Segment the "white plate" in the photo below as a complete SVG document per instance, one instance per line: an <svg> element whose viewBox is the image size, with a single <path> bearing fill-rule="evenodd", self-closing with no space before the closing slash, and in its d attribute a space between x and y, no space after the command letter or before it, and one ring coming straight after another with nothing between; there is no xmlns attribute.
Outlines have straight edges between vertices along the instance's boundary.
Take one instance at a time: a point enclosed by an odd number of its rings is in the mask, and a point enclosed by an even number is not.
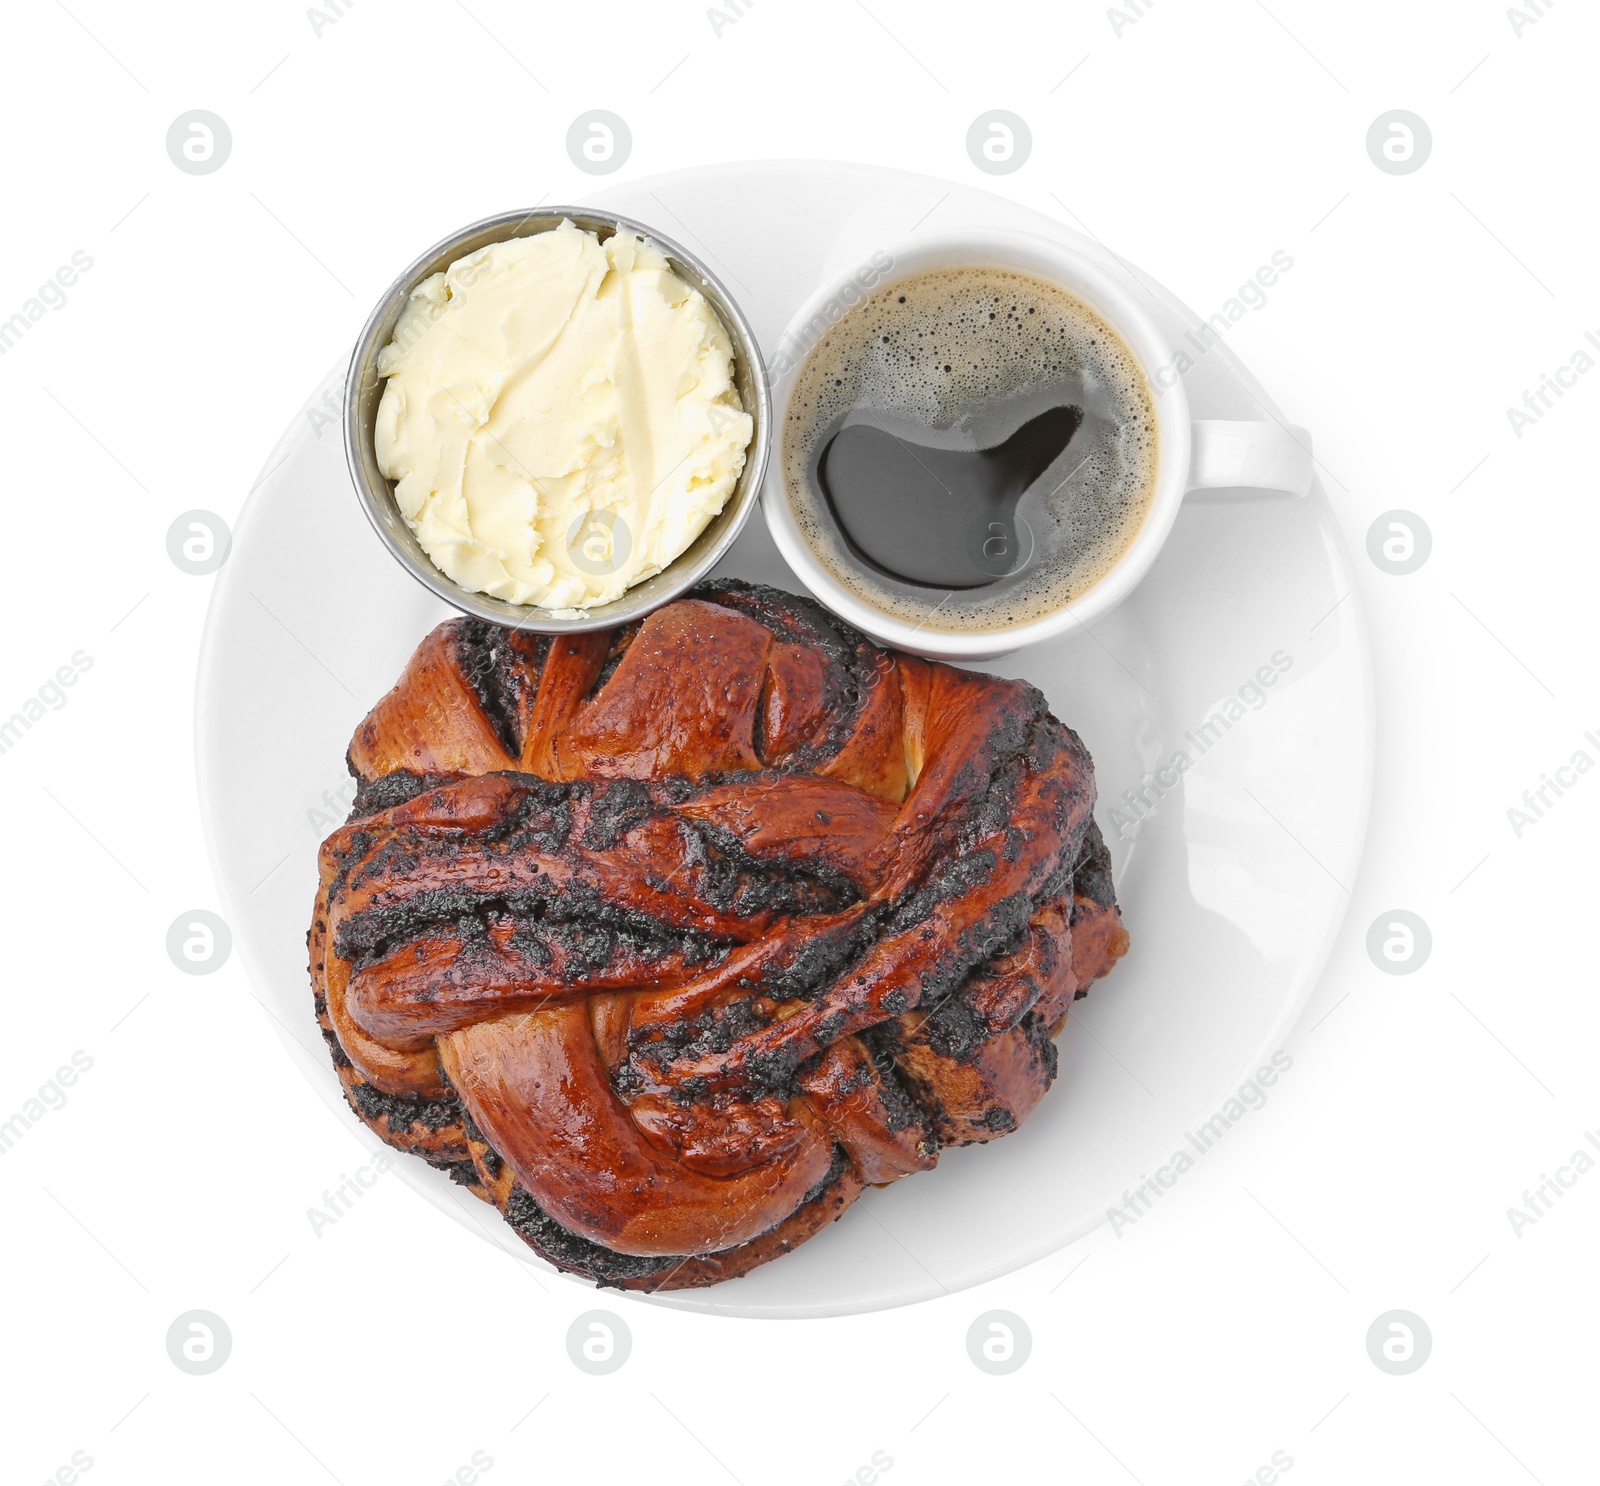
<svg viewBox="0 0 1600 1486"><path fill-rule="evenodd" d="M989 1145L945 1153L938 1168L877 1191L796 1252L722 1287L658 1297L655 1303L734 1314L803 1317L884 1308L971 1286L1052 1252L1105 1220L1109 1203L1169 1155L1284 1038L1308 998L1344 912L1365 832L1374 732L1369 656L1346 551L1320 488L1307 499L1227 499L1187 505L1161 558L1137 594L1088 635L1044 646L985 667L1034 682L1092 749L1132 954L1068 1019L1057 1083L1021 1131ZM395 565L365 522L347 476L336 423L315 414L341 367L292 422L244 509L208 615L196 703L201 804L227 919L256 992L298 1064L341 1119L353 1123L313 1022L305 949L318 843L349 803L343 752L366 709L393 684L416 642L450 613ZM739 299L767 349L819 279L926 221L1012 225L1102 251L1055 221L1006 200L944 181L867 167L790 163L709 168L606 189L593 203L656 225L704 255ZM1271 402L1225 347L1217 347L1187 377L1196 418L1259 417ZM539 1264L495 1213L416 1159L396 1163L403 1180L508 1251ZM720 571L800 590L756 517ZM1175 343L1198 318L1142 276L1126 278ZM1279 672L1263 700L1212 739L1199 731L1277 658ZM1194 763L1170 788L1148 787L1140 821L1119 801L1182 750ZM394 263L406 262L418 245L395 243Z"/></svg>

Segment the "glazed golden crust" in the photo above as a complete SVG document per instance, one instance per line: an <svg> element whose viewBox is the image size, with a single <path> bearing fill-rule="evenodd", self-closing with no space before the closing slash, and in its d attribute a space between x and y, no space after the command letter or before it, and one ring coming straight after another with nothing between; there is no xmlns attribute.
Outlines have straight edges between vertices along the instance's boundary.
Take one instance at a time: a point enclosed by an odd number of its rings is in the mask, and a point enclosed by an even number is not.
<svg viewBox="0 0 1600 1486"><path fill-rule="evenodd" d="M1054 1035L1075 998L1127 950L1093 809L1089 756L1030 687L883 651L806 600L733 582L711 583L621 632L551 641L462 619L436 629L355 734L349 757L360 786L351 821L324 842L310 947L317 1011L354 1109L388 1142L423 1155L496 1205L540 1253L602 1282L644 1289L715 1283L788 1250L839 1214L864 1188L932 1167L941 1145L987 1140L1017 1128L1055 1077Z"/></svg>

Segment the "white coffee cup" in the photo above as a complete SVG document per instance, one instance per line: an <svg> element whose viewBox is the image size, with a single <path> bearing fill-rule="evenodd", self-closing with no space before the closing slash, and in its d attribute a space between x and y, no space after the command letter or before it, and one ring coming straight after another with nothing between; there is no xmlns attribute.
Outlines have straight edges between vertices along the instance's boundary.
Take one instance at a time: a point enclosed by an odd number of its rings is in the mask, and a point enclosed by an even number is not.
<svg viewBox="0 0 1600 1486"><path fill-rule="evenodd" d="M1147 313L1116 277L1097 261L1067 245L1027 232L973 227L945 234L920 236L900 246L878 249L869 259L823 284L796 314L770 363L776 440L761 503L779 551L809 590L825 605L881 643L934 659L965 660L992 658L1060 635L1104 614L1127 597L1148 572L1170 532L1185 494L1199 490L1251 489L1303 496L1312 484L1311 440L1307 432L1271 421L1193 420L1173 349ZM965 632L937 630L888 614L854 593L833 575L801 533L786 485L785 441L793 436L788 417L789 401L807 355L829 327L875 290L913 274L954 267L989 267L1025 272L1066 290L1101 315L1132 352L1151 388L1157 416L1159 448L1155 490L1142 527L1112 569L1082 596L1058 610L1010 628Z"/></svg>

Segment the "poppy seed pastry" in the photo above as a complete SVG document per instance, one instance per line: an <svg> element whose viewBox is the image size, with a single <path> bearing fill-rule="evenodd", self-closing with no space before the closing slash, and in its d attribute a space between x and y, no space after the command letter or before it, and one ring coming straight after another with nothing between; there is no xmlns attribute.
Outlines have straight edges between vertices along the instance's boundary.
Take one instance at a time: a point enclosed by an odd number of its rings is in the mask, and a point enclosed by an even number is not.
<svg viewBox="0 0 1600 1486"><path fill-rule="evenodd" d="M324 842L309 951L316 1012L352 1109L388 1144L421 1156L491 1203L546 1260L604 1284L653 1291L718 1283L789 1251L842 1213L864 1188L932 1168L942 1147L988 1141L1017 1128L1052 1083L1067 1008L1128 949L1093 807L1092 761L1034 688L883 650L807 599L729 580L714 580L622 630L553 638L460 618L434 629L354 735L347 760L359 786L349 822Z"/></svg>

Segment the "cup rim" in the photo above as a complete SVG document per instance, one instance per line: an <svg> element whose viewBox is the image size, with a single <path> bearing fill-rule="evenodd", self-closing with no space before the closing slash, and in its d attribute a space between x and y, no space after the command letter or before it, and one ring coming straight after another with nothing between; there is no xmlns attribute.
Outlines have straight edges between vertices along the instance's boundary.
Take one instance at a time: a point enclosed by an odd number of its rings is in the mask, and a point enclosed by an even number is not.
<svg viewBox="0 0 1600 1486"><path fill-rule="evenodd" d="M1054 638L1103 614L1127 597L1150 569L1173 526L1183 498L1191 458L1192 432L1187 394L1180 380L1165 386L1157 374L1173 360L1169 340L1110 268L1076 246L1020 229L977 226L920 235L875 250L822 282L795 313L779 342L773 388L773 445L761 502L770 532L785 560L819 601L876 639L902 649L941 659L985 659ZM860 288L860 272L886 253L891 267L866 292L878 292L913 274L939 267L995 267L1030 273L1075 296L1104 318L1133 354L1150 390L1158 432L1157 471L1150 507L1136 536L1109 572L1080 597L1054 611L1017 625L984 631L935 629L891 616L852 592L824 565L799 531L786 486L784 449L789 403L800 372L815 346L804 333L851 286ZM849 312L849 305L831 319L830 326Z"/></svg>
<svg viewBox="0 0 1600 1486"><path fill-rule="evenodd" d="M504 627L549 634L583 633L622 626L681 596L712 571L737 539L760 497L769 464L772 430L771 380L757 338L741 306L709 266L675 239L636 219L593 207L560 204L498 213L470 223L440 239L413 260L389 285L364 323L352 351L343 386L342 430L346 461L354 488L368 520L390 553L410 576L455 610ZM371 427L382 382L374 375L377 357L412 291L425 279L478 248L552 230L564 219L604 237L628 231L656 245L676 272L709 300L733 343L735 380L744 369L740 392L754 425L744 468L724 507L681 554L659 572L629 588L618 598L565 619L546 607L516 604L459 586L431 561L400 514L391 483L377 467Z"/></svg>

